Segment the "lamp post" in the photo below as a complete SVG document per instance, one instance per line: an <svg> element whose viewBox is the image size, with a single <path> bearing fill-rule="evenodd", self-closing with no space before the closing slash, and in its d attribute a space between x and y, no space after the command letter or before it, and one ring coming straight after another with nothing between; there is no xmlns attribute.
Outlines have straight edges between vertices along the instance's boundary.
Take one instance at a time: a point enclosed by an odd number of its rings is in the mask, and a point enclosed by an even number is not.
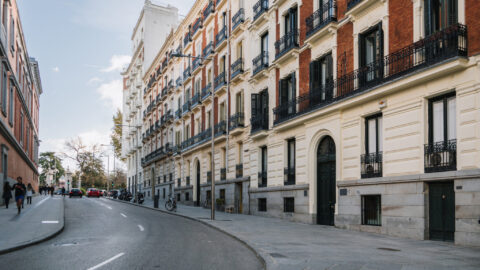
<svg viewBox="0 0 480 270"><path fill-rule="evenodd" d="M211 220L215 219L215 181L214 156L214 137L215 133L214 126L214 109L215 111L213 99L214 101L214 86L213 84L211 88L212 106L212 111L210 119L211 123L211 178ZM212 60L212 58L204 57L199 57L177 53L173 53L171 57L178 57L189 58L189 62L192 58L195 59L208 60Z"/></svg>

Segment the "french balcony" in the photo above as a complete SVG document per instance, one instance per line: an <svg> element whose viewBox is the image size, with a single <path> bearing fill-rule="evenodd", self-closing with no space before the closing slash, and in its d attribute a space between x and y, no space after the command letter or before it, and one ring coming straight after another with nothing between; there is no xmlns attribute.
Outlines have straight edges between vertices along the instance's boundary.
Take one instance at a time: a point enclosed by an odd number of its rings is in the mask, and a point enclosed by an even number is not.
<svg viewBox="0 0 480 270"><path fill-rule="evenodd" d="M262 71L267 69L269 65L269 60L268 51L263 51L263 52L252 60L253 68L253 73L252 77L253 77L257 74L258 74Z"/></svg>
<svg viewBox="0 0 480 270"><path fill-rule="evenodd" d="M165 99L167 97L168 91L168 86L165 86L162 90L162 99Z"/></svg>
<svg viewBox="0 0 480 270"><path fill-rule="evenodd" d="M214 13L215 9L214 8L214 4L213 0L211 0L206 7L203 12L203 19L206 21L209 16L213 13Z"/></svg>
<svg viewBox="0 0 480 270"><path fill-rule="evenodd" d="M297 29L285 34L284 36L275 42L275 56L276 60L277 60L284 55L285 55L291 50L299 47L298 36L299 38L298 31Z"/></svg>
<svg viewBox="0 0 480 270"><path fill-rule="evenodd" d="M213 84L209 83L202 89L201 94L201 96L202 102L206 100L210 95L211 97L211 91L212 85Z"/></svg>
<svg viewBox="0 0 480 270"><path fill-rule="evenodd" d="M182 115L182 110L180 107L177 111L176 109L175 115L175 119L180 119Z"/></svg>
<svg viewBox="0 0 480 270"><path fill-rule="evenodd" d="M361 155L361 178L365 178L382 177L382 152L377 152L375 153L365 154Z"/></svg>
<svg viewBox="0 0 480 270"><path fill-rule="evenodd" d="M457 169L457 165L456 160L457 160L456 153L457 153L456 148L457 144L456 139L448 140L449 141L437 142L424 145L424 150L425 158L424 156L425 169L425 173L439 172L446 171L453 171Z"/></svg>
<svg viewBox="0 0 480 270"><path fill-rule="evenodd" d="M253 134L263 130L266 131L268 130L268 114L264 115L260 115L257 117L253 118L252 117L250 121L251 123L251 134Z"/></svg>
<svg viewBox="0 0 480 270"><path fill-rule="evenodd" d="M205 47L203 50L203 56L205 59L206 62L208 57L209 56L214 52L213 41L210 41Z"/></svg>
<svg viewBox="0 0 480 270"><path fill-rule="evenodd" d="M192 71L195 75L197 70L197 69L199 70L198 68L202 66L202 59L200 58L196 58L193 60Z"/></svg>
<svg viewBox="0 0 480 270"><path fill-rule="evenodd" d="M182 54L182 51L183 49L181 44L180 43L175 51L177 54Z"/></svg>
<svg viewBox="0 0 480 270"><path fill-rule="evenodd" d="M203 27L203 22L202 18L198 18L195 22L192 28L192 37L195 37L196 33L200 31L197 31Z"/></svg>
<svg viewBox="0 0 480 270"><path fill-rule="evenodd" d="M290 168L286 167L288 168L284 168L284 185L295 185L296 181L295 176L295 168Z"/></svg>
<svg viewBox="0 0 480 270"><path fill-rule="evenodd" d="M168 64L168 57L164 57L166 58L162 61L162 70L165 70L167 68Z"/></svg>
<svg viewBox="0 0 480 270"><path fill-rule="evenodd" d="M192 40L192 36L190 31L185 35L184 40L184 47L188 47L187 46Z"/></svg>
<svg viewBox="0 0 480 270"><path fill-rule="evenodd" d="M267 187L267 172L265 171L263 172L258 172L258 186L259 188L263 187Z"/></svg>
<svg viewBox="0 0 480 270"><path fill-rule="evenodd" d="M232 33L236 33L237 31L235 30L241 29L237 27L241 25L241 24L245 22L245 12L243 8L240 8L237 12L232 18Z"/></svg>
<svg viewBox="0 0 480 270"><path fill-rule="evenodd" d="M244 113L242 112L238 112L230 117L229 125L229 130L232 135L236 135L239 133L241 133L245 125L244 124Z"/></svg>
<svg viewBox="0 0 480 270"><path fill-rule="evenodd" d="M215 49L217 50L222 49L224 44L223 44L227 37L227 28L226 26L222 26L224 27L216 34L216 38Z"/></svg>
<svg viewBox="0 0 480 270"><path fill-rule="evenodd" d="M174 83L173 79L170 79L168 83L168 90L169 92L173 90L175 86L174 87Z"/></svg>
<svg viewBox="0 0 480 270"><path fill-rule="evenodd" d="M189 65L183 72L183 78L185 82L191 75L191 68Z"/></svg>
<svg viewBox="0 0 480 270"><path fill-rule="evenodd" d="M237 80L234 79L236 78L238 78L241 76L237 76L244 72L243 58L238 58L231 66L231 74L232 82Z"/></svg>
<svg viewBox="0 0 480 270"><path fill-rule="evenodd" d="M183 80L182 76L179 76L176 80L176 85L177 87L182 86Z"/></svg>
<svg viewBox="0 0 480 270"><path fill-rule="evenodd" d="M190 111L191 107L191 103L190 102L192 101L188 100L183 104L182 111L182 115L184 115L188 113Z"/></svg>
<svg viewBox="0 0 480 270"><path fill-rule="evenodd" d="M226 134L227 131L226 122L225 120L222 120L214 126L214 131L215 137L221 136Z"/></svg>
<svg viewBox="0 0 480 270"><path fill-rule="evenodd" d="M217 91L222 88L222 87L226 85L226 76L224 71L217 76L215 78L214 83L215 87L215 91Z"/></svg>
<svg viewBox="0 0 480 270"><path fill-rule="evenodd" d="M220 171L220 179L221 181L225 181L226 179L226 168L221 168Z"/></svg>
<svg viewBox="0 0 480 270"><path fill-rule="evenodd" d="M243 163L239 164L236 164L236 178L242 178L243 176Z"/></svg>
<svg viewBox="0 0 480 270"><path fill-rule="evenodd" d="M362 1L364 0L347 0L347 10L349 10L358 4Z"/></svg>
<svg viewBox="0 0 480 270"><path fill-rule="evenodd" d="M168 110L165 115L165 122L168 123L172 121L173 121L174 117L174 116L171 110Z"/></svg>
<svg viewBox="0 0 480 270"><path fill-rule="evenodd" d="M190 176L187 176L186 179L186 186L190 186Z"/></svg>
<svg viewBox="0 0 480 270"><path fill-rule="evenodd" d="M269 7L268 4L268 0L259 0L253 7L253 22L257 21L261 16L262 15L267 12Z"/></svg>
<svg viewBox="0 0 480 270"><path fill-rule="evenodd" d="M193 97L192 96L191 107L193 109L198 105L201 103L201 98L200 93L195 93Z"/></svg>
<svg viewBox="0 0 480 270"><path fill-rule="evenodd" d="M306 25L306 37L308 38L315 34L321 29L322 29L331 22L337 21L337 9L336 0L330 0L324 4L310 16L305 19Z"/></svg>
<svg viewBox="0 0 480 270"><path fill-rule="evenodd" d="M378 60L334 80L333 78L327 80L325 84L311 88L309 92L282 104L273 109L274 117L274 126L289 120L305 114L359 94L379 85L384 85L395 79L416 73L421 69L425 70L440 62L457 57L467 57L467 30L466 26L460 24L456 24L433 34L408 46L390 54Z"/></svg>
<svg viewBox="0 0 480 270"><path fill-rule="evenodd" d="M207 171L207 183L211 183L212 179L212 172L211 171Z"/></svg>

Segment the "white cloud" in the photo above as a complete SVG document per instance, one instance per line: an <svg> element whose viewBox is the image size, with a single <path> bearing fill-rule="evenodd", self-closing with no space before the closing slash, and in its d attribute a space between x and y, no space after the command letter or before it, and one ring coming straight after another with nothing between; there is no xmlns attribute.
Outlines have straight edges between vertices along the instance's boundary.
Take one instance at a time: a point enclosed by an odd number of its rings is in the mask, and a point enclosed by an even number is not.
<svg viewBox="0 0 480 270"><path fill-rule="evenodd" d="M122 80L118 79L120 80L115 80L105 83L101 84L97 89L97 91L100 95L101 100L105 101L106 105L110 107L115 111L117 109L122 109L123 95L122 90L123 92L123 85Z"/></svg>
<svg viewBox="0 0 480 270"><path fill-rule="evenodd" d="M90 85L96 84L97 83L101 83L103 80L97 77L94 77L90 79L87 84Z"/></svg>
<svg viewBox="0 0 480 270"><path fill-rule="evenodd" d="M51 69L55 72L59 72L60 71L59 67L55 67Z"/></svg>
<svg viewBox="0 0 480 270"><path fill-rule="evenodd" d="M119 72L123 70L123 68L127 66L130 62L131 58L131 56L125 55L113 55L110 60L110 66L100 70L103 72L111 72L115 71Z"/></svg>

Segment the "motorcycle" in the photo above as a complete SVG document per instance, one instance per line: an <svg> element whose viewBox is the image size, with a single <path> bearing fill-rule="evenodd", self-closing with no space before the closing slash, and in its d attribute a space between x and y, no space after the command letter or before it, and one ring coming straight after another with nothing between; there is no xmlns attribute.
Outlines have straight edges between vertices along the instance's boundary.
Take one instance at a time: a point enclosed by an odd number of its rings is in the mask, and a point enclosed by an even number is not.
<svg viewBox="0 0 480 270"><path fill-rule="evenodd" d="M139 193L137 199L139 204L143 204L144 200L144 194L143 193Z"/></svg>

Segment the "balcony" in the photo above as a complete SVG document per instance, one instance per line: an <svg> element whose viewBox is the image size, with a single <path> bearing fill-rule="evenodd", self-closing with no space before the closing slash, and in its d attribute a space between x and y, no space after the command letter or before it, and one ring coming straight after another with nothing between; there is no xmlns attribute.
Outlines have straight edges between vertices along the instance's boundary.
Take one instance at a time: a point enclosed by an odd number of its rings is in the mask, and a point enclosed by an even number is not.
<svg viewBox="0 0 480 270"><path fill-rule="evenodd" d="M175 115L175 119L180 119L182 115L182 110L180 107L177 111L176 109Z"/></svg>
<svg viewBox="0 0 480 270"><path fill-rule="evenodd" d="M188 100L183 104L182 111L183 115L184 115L190 111L191 105L190 100Z"/></svg>
<svg viewBox="0 0 480 270"><path fill-rule="evenodd" d="M186 47L192 40L192 36L190 31L185 35L184 40L184 47Z"/></svg>
<svg viewBox="0 0 480 270"><path fill-rule="evenodd" d="M206 8L204 9L203 14L203 19L206 20L208 19L206 18L208 18L210 14L214 13L215 9L214 8L214 2L211 0L208 4Z"/></svg>
<svg viewBox="0 0 480 270"><path fill-rule="evenodd" d="M191 106L192 110L194 108L201 103L201 100L200 93L195 93L193 97L192 98Z"/></svg>
<svg viewBox="0 0 480 270"><path fill-rule="evenodd" d="M268 130L268 114L266 115L261 115L255 118L251 118L250 123L251 121L251 134L264 130Z"/></svg>
<svg viewBox="0 0 480 270"><path fill-rule="evenodd" d="M203 22L202 18L198 18L195 22L192 29L192 37L194 37L198 30L202 28L203 26Z"/></svg>
<svg viewBox="0 0 480 270"><path fill-rule="evenodd" d="M375 153L365 154L361 155L361 178L365 178L382 177L382 152L379 152Z"/></svg>
<svg viewBox="0 0 480 270"><path fill-rule="evenodd" d="M295 30L290 32L286 34L281 38L275 42L275 56L276 60L277 60L291 50L291 49L300 47L299 46L298 37L300 36L298 35L299 31L295 29Z"/></svg>
<svg viewBox="0 0 480 270"><path fill-rule="evenodd" d="M222 86L226 85L226 79L225 72L223 72L216 76L214 81L215 91L219 91L218 90L223 87Z"/></svg>
<svg viewBox="0 0 480 270"><path fill-rule="evenodd" d="M268 51L265 51L263 52L252 60L253 68L253 75L251 76L254 76L263 70L267 68L268 68L269 62Z"/></svg>
<svg viewBox="0 0 480 270"><path fill-rule="evenodd" d="M170 91L174 89L174 83L173 79L169 79L171 80L168 82L167 88L168 86L168 91Z"/></svg>
<svg viewBox="0 0 480 270"><path fill-rule="evenodd" d="M243 8L240 8L236 14L232 17L232 32L236 32L235 31L239 25L241 25L245 20L245 12Z"/></svg>
<svg viewBox="0 0 480 270"><path fill-rule="evenodd" d="M263 172L258 172L258 186L259 188L263 187L267 187L267 172L265 171Z"/></svg>
<svg viewBox="0 0 480 270"><path fill-rule="evenodd" d="M201 94L201 98L202 102L206 99L211 95L211 91L212 85L213 84L209 83L202 89Z"/></svg>
<svg viewBox="0 0 480 270"><path fill-rule="evenodd" d="M227 121L223 120L214 126L214 131L215 137L221 136L226 134L227 131L226 122Z"/></svg>
<svg viewBox="0 0 480 270"><path fill-rule="evenodd" d="M186 186L190 186L190 176L187 176L186 179Z"/></svg>
<svg viewBox="0 0 480 270"><path fill-rule="evenodd" d="M168 86L166 85L162 90L162 99L167 97L168 90Z"/></svg>
<svg viewBox="0 0 480 270"><path fill-rule="evenodd" d="M296 181L295 176L295 168L285 168L284 171L284 185L295 185Z"/></svg>
<svg viewBox="0 0 480 270"><path fill-rule="evenodd" d="M167 123L173 121L174 117L174 116L171 110L168 110L164 116L165 116L165 122Z"/></svg>
<svg viewBox="0 0 480 270"><path fill-rule="evenodd" d="M182 76L179 76L176 80L176 85L177 87L182 86L183 81Z"/></svg>
<svg viewBox="0 0 480 270"><path fill-rule="evenodd" d="M220 171L220 179L221 181L225 181L226 179L226 168L221 168Z"/></svg>
<svg viewBox="0 0 480 270"><path fill-rule="evenodd" d="M206 58L212 54L214 52L213 41L210 41L205 47L203 50L203 57ZM211 59L205 59L205 61L209 60Z"/></svg>
<svg viewBox="0 0 480 270"><path fill-rule="evenodd" d="M166 69L168 65L168 57L165 57L165 58L162 63L162 70Z"/></svg>
<svg viewBox="0 0 480 270"><path fill-rule="evenodd" d="M243 130L240 129L244 128L244 113L242 112L238 112L230 117L229 125L229 131L231 131L231 135L235 135Z"/></svg>
<svg viewBox="0 0 480 270"><path fill-rule="evenodd" d="M192 71L195 75L196 70L202 65L202 59L200 58L196 58L193 60Z"/></svg>
<svg viewBox="0 0 480 270"><path fill-rule="evenodd" d="M207 129L190 138L182 142L182 150L185 151L192 149L197 146L202 144L210 140L211 136L211 129Z"/></svg>
<svg viewBox="0 0 480 270"><path fill-rule="evenodd" d="M217 49L217 50L221 48L223 44L227 37L227 28L226 26L222 26L224 27L216 34L216 38L215 49Z"/></svg>
<svg viewBox="0 0 480 270"><path fill-rule="evenodd" d="M253 12L254 16L253 17L253 21L255 21L263 14L268 10L268 0L259 0L253 7Z"/></svg>
<svg viewBox="0 0 480 270"><path fill-rule="evenodd" d="M185 82L191 75L191 68L189 65L183 72L183 78Z"/></svg>
<svg viewBox="0 0 480 270"><path fill-rule="evenodd" d="M457 169L456 159L456 139L452 140L427 144L424 147L424 151L425 155L424 159L425 173L439 172L446 171L452 171Z"/></svg>
<svg viewBox="0 0 480 270"><path fill-rule="evenodd" d="M465 25L457 24L436 33L388 55L380 59L350 73L333 80L329 80L325 85L312 89L307 93L274 108L274 124L276 125L305 114L359 94L374 87L388 83L395 79L415 73L420 69L425 69L440 62L456 57L467 57L467 30Z"/></svg>
<svg viewBox="0 0 480 270"><path fill-rule="evenodd" d="M306 36L307 38L311 36L331 22L337 21L337 15L336 17L337 9L336 0L330 0L310 16L305 19L306 25Z"/></svg>
<svg viewBox="0 0 480 270"><path fill-rule="evenodd" d="M243 163L239 164L236 164L236 178L242 178L243 176Z"/></svg>
<svg viewBox="0 0 480 270"><path fill-rule="evenodd" d="M175 51L177 54L182 54L182 49L183 49L181 44L180 43Z"/></svg>
<svg viewBox="0 0 480 270"><path fill-rule="evenodd" d="M244 72L243 67L243 58L238 58L231 66L231 75L232 81L238 75L243 73Z"/></svg>
<svg viewBox="0 0 480 270"><path fill-rule="evenodd" d="M352 8L362 1L363 0L348 0L347 3L347 10L351 9Z"/></svg>
<svg viewBox="0 0 480 270"><path fill-rule="evenodd" d="M212 172L211 171L207 171L207 183L211 183L212 179Z"/></svg>

